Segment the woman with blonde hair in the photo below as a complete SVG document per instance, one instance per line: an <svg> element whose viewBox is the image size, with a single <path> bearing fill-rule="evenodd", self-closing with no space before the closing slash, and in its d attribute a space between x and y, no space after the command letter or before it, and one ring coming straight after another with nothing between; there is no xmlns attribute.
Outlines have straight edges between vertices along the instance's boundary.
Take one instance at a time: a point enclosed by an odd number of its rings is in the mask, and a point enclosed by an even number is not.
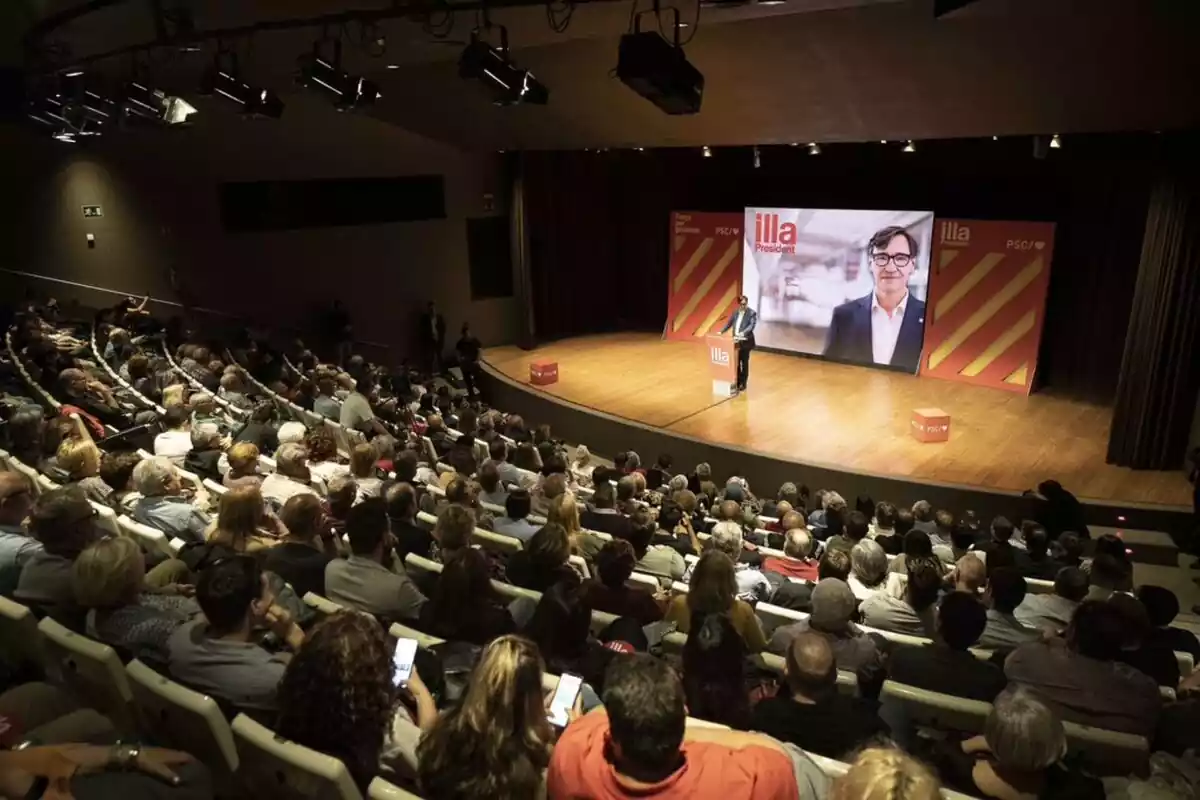
<svg viewBox="0 0 1200 800"><path fill-rule="evenodd" d="M665 622L676 622L678 632L688 634L693 622L711 614L719 614L727 617L741 637L749 654L761 652L767 644L761 625L751 606L743 600L737 599L737 587L734 566L728 555L717 549L710 549L703 554L692 570L688 593L673 598L664 617Z"/></svg>
<svg viewBox="0 0 1200 800"><path fill-rule="evenodd" d="M267 510L258 486L246 486L226 492L220 499L216 528L209 538L209 544L224 546L237 553L254 554L277 545L288 533L279 518Z"/></svg>
<svg viewBox="0 0 1200 800"><path fill-rule="evenodd" d="M374 445L370 443L362 443L355 446L351 452L350 467L350 474L354 478L357 488L357 501L370 497L380 497L382 489L382 481L376 474L377 453Z"/></svg>
<svg viewBox="0 0 1200 800"><path fill-rule="evenodd" d="M597 537L584 531L581 525L579 505L577 499L573 493L569 491L555 497L549 502L547 512L547 522L559 525L566 531L570 544L570 553L591 560L599 552L605 542ZM591 577L584 574L584 578Z"/></svg>
<svg viewBox="0 0 1200 800"><path fill-rule="evenodd" d="M877 747L866 749L859 753L847 771L832 782L828 796L829 800L940 800L941 788L937 779L931 771L914 758L895 748Z"/></svg>
<svg viewBox="0 0 1200 800"><path fill-rule="evenodd" d="M590 487L592 484L592 476L595 466L592 462L590 451L585 445L581 444L576 447L575 456L569 466L570 472L581 486Z"/></svg>
<svg viewBox="0 0 1200 800"><path fill-rule="evenodd" d="M66 473L69 478L63 486L78 486L90 500L107 504L113 491L99 476L101 461L101 453L98 447L89 439L74 438L65 440L58 448L56 460L58 469Z"/></svg>
<svg viewBox="0 0 1200 800"><path fill-rule="evenodd" d="M230 489L261 486L263 478L258 472L260 451L255 444L248 442L237 442L228 450L227 457L229 470L223 478L223 485Z"/></svg>
<svg viewBox="0 0 1200 800"><path fill-rule="evenodd" d="M72 566L72 583L77 603L88 610L85 632L89 637L112 646L126 656L136 658L158 667L165 667L168 660L167 640L180 625L199 613L199 606L191 599L181 596L178 588L171 586L150 593L146 592L145 563L142 551L134 540L122 537L108 537L94 542L77 556Z"/></svg>
<svg viewBox="0 0 1200 800"><path fill-rule="evenodd" d="M507 579L514 585L535 591L544 591L562 579L580 583L580 576L569 563L571 552L570 540L566 531L561 525L548 522L525 543L524 549L511 555L506 570Z"/></svg>
<svg viewBox="0 0 1200 800"><path fill-rule="evenodd" d="M546 714L542 687L543 663L535 644L516 635L505 635L487 646L474 670L464 700L441 716L417 747L419 786L423 795L444 800L533 800L543 794L543 773L549 763L554 736Z"/></svg>

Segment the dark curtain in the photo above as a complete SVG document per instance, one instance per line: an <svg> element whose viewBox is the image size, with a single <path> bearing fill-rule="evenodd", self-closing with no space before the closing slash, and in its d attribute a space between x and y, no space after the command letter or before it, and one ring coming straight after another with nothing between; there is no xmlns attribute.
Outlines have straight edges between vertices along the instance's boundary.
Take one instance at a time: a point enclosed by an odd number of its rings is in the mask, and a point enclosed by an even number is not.
<svg viewBox="0 0 1200 800"><path fill-rule="evenodd" d="M535 340L532 275L529 248L529 234L525 166L525 154L518 154L511 162L512 172L509 222L510 226L510 253L514 274L514 290L521 316L518 345L529 348Z"/></svg>
<svg viewBox="0 0 1200 800"><path fill-rule="evenodd" d="M709 159L692 147L651 151L525 153L533 306L539 340L619 330L660 330L665 322L669 215L672 210L739 211L749 205L792 207L929 209L941 218L1039 220L1056 222L1056 240L1036 387L1101 403L1113 401L1131 307L1155 154L1165 138L1141 134L1069 137L1064 148L1035 159L1029 138L920 142L915 153L902 153L898 144L827 144L820 156L809 156L805 147L761 147L761 167L754 168L751 148L717 148Z"/></svg>
<svg viewBox="0 0 1200 800"><path fill-rule="evenodd" d="M1200 172L1192 165L1195 160L1184 154L1164 166L1151 195L1132 310L1121 365L1107 458L1110 463L1142 469L1176 469L1182 465L1200 383L1200 228Z"/></svg>

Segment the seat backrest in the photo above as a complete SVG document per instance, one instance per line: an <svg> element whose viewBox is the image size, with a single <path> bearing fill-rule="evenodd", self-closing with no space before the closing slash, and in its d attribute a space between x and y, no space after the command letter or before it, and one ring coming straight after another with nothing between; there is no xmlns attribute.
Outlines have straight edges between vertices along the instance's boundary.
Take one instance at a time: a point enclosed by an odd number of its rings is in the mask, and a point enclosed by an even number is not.
<svg viewBox="0 0 1200 800"><path fill-rule="evenodd" d="M382 778L375 778L368 787L368 800L421 800L421 798L406 791L386 781Z"/></svg>
<svg viewBox="0 0 1200 800"><path fill-rule="evenodd" d="M475 528L472 535L472 543L480 545L485 550L507 556L524 549L519 539L487 531L479 528Z"/></svg>
<svg viewBox="0 0 1200 800"><path fill-rule="evenodd" d="M755 608L755 613L762 624L764 632L769 636L776 628L809 618L807 613L785 608L767 603L758 603Z"/></svg>
<svg viewBox="0 0 1200 800"><path fill-rule="evenodd" d="M753 661L759 666L779 676L781 684L786 681L786 664L784 658L775 654L763 652L753 657ZM861 696L857 676L854 672L846 670L837 670L837 689L840 694L855 697Z"/></svg>
<svg viewBox="0 0 1200 800"><path fill-rule="evenodd" d="M274 800L362 800L362 796L355 785L346 766L339 760L281 738L272 731L243 714L239 714L232 723L232 730L237 743L240 760L239 775L248 793L258 798Z"/></svg>
<svg viewBox="0 0 1200 800"><path fill-rule="evenodd" d="M1076 757L1084 768L1097 776L1127 776L1131 774L1145 774L1150 751L1149 743L1146 738L1132 734L1101 729L1070 722L1063 722L1069 757Z"/></svg>
<svg viewBox="0 0 1200 800"><path fill-rule="evenodd" d="M610 613L597 610L591 611L591 621L590 630L593 635L597 636L617 619L617 615Z"/></svg>
<svg viewBox="0 0 1200 800"><path fill-rule="evenodd" d="M397 623L393 623L388 629L388 633L392 636L398 639L404 638L413 639L418 642L418 646L425 649L429 649L445 643L445 640Z"/></svg>
<svg viewBox="0 0 1200 800"><path fill-rule="evenodd" d="M1031 578L1026 578L1027 593L1032 594L1054 594L1054 581Z"/></svg>
<svg viewBox="0 0 1200 800"><path fill-rule="evenodd" d="M15 667L27 663L41 666L44 662L44 655L42 645L42 637L37 620L30 608L8 598L0 597L0 659Z"/></svg>
<svg viewBox="0 0 1200 800"><path fill-rule="evenodd" d="M227 493L228 488L210 478L206 478L202 481L204 488L217 497L222 496Z"/></svg>
<svg viewBox="0 0 1200 800"><path fill-rule="evenodd" d="M188 752L229 780L237 770L239 761L230 726L218 705L212 698L176 683L135 658L125 667L141 732L158 745Z"/></svg>
<svg viewBox="0 0 1200 800"><path fill-rule="evenodd" d="M653 576L643 573L635 572L631 573L628 583L643 586L653 591L657 591L659 587L659 581Z"/></svg>
<svg viewBox="0 0 1200 800"><path fill-rule="evenodd" d="M117 522L117 517L113 509L94 501L89 501L92 507L97 512L96 523L99 528L112 536L118 536L122 535L121 530Z"/></svg>
<svg viewBox="0 0 1200 800"><path fill-rule="evenodd" d="M409 552L404 559L405 568L411 575L413 572L424 573L434 575L440 575L443 569L443 565L430 559Z"/></svg>
<svg viewBox="0 0 1200 800"><path fill-rule="evenodd" d="M319 613L325 615L331 615L346 610L343 606L313 592L307 592L302 599L304 603L315 610Z"/></svg>
<svg viewBox="0 0 1200 800"><path fill-rule="evenodd" d="M940 730L950 730L977 734L983 731L986 719L992 707L989 703L933 692L888 680L884 682L880 697L881 704L897 703L905 709L907 719L918 726L926 726Z"/></svg>
<svg viewBox="0 0 1200 800"><path fill-rule="evenodd" d="M172 547L165 534L159 530L138 522L122 514L117 520L119 528L136 541L148 552L156 552L164 554L171 558L176 552Z"/></svg>
<svg viewBox="0 0 1200 800"><path fill-rule="evenodd" d="M109 717L122 731L134 728L131 704L132 696L128 680L120 659L112 647L71 631L50 617L40 620L38 628L41 633L45 667L48 675Z"/></svg>

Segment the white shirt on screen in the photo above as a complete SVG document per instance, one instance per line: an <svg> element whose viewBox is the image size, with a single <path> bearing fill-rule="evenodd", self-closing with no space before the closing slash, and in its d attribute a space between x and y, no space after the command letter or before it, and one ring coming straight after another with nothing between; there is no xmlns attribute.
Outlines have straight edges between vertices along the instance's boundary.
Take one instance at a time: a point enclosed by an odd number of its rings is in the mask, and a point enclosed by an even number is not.
<svg viewBox="0 0 1200 800"><path fill-rule="evenodd" d="M909 295L907 291L898 305L890 314L879 305L877 295L872 293L871 320L873 363L887 365L891 362L903 322Z"/></svg>

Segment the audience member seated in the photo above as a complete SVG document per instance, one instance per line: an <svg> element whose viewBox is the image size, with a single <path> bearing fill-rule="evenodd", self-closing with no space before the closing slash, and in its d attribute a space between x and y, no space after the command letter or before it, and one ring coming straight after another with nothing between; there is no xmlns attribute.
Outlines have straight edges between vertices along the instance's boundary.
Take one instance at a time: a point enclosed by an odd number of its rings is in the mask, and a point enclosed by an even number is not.
<svg viewBox="0 0 1200 800"><path fill-rule="evenodd" d="M634 570L636 559L631 543L618 539L614 539L604 544L595 557L595 577L584 584L584 600L594 609L619 616L633 617L643 626L660 620L664 612L652 593L640 585L630 586L626 584Z"/></svg>
<svg viewBox="0 0 1200 800"><path fill-rule="evenodd" d="M616 538L630 539L633 525L629 518L620 513L615 506L615 489L608 481L597 482L591 501L591 505L581 516L581 522L584 528L609 534Z"/></svg>
<svg viewBox="0 0 1200 800"><path fill-rule="evenodd" d="M357 484L353 478L347 474L335 476L326 487L325 505L327 512L327 520L329 528L335 538L341 540L345 535L349 513L358 500Z"/></svg>
<svg viewBox="0 0 1200 800"><path fill-rule="evenodd" d="M1016 566L1021 574L1027 578L1043 580L1054 580L1058 570L1064 565L1051 557L1049 550L1049 539L1044 528L1035 525L1023 534L1027 550L1015 552Z"/></svg>
<svg viewBox="0 0 1200 800"><path fill-rule="evenodd" d="M946 579L951 583L954 591L962 592L978 598L987 585L987 568L981 559L971 552L967 552L957 560L954 568Z"/></svg>
<svg viewBox="0 0 1200 800"><path fill-rule="evenodd" d="M252 408L253 404L246 395L246 385L241 373L235 366L225 370L219 380L219 395L232 406L239 409L248 410Z"/></svg>
<svg viewBox="0 0 1200 800"><path fill-rule="evenodd" d="M77 556L101 535L95 524L96 512L78 488L52 490L39 496L29 516L29 533L42 545L42 549L28 557L22 569L14 594L15 600L61 619L74 619L78 611L72 584L72 565Z"/></svg>
<svg viewBox="0 0 1200 800"><path fill-rule="evenodd" d="M467 642L481 646L499 636L516 632L516 626L510 613L492 586L487 559L480 551L467 547L450 558L437 578L428 601L421 609L419 625L423 631L447 640Z"/></svg>
<svg viewBox="0 0 1200 800"><path fill-rule="evenodd" d="M1052 547L1052 551L1056 560L1064 566L1083 567L1083 544L1080 538L1076 533L1068 531L1060 535Z"/></svg>
<svg viewBox="0 0 1200 800"><path fill-rule="evenodd" d="M671 600L664 618L668 622L676 623L678 632L688 634L693 615L728 614L735 628L746 644L747 650L751 654L761 652L767 645L760 622L749 604L737 596L736 574L733 563L723 551L711 548L702 555L692 571L687 594L678 595Z"/></svg>
<svg viewBox="0 0 1200 800"><path fill-rule="evenodd" d="M182 466L187 454L192 448L192 439L190 429L190 416L187 410L182 406L173 406L165 409L162 419L164 431L156 436L154 442L154 455L170 459L176 466Z"/></svg>
<svg viewBox="0 0 1200 800"><path fill-rule="evenodd" d="M717 549L724 553L734 562L739 598L752 602L768 599L774 591L772 586L761 570L742 560L745 550L742 528L734 522L725 521L713 526L711 537L706 544L707 549Z"/></svg>
<svg viewBox="0 0 1200 800"><path fill-rule="evenodd" d="M352 556L345 560L337 559L330 562L325 571L325 585L328 598L334 602L349 608L393 620L416 620L426 599L406 573L402 564L393 564L394 539L388 529L388 520L383 500L371 497L350 509L346 527Z"/></svg>
<svg viewBox="0 0 1200 800"><path fill-rule="evenodd" d="M1109 730L1131 733L1152 738L1163 705L1154 679L1119 661L1125 638L1124 619L1118 608L1104 601L1087 600L1079 606L1065 632L1065 640L1055 639L1022 645L1006 658L1005 673L1010 683L1028 687L1065 720Z"/></svg>
<svg viewBox="0 0 1200 800"><path fill-rule="evenodd" d="M979 640L980 647L997 650L1011 649L1042 637L1038 628L1026 627L1014 614L1025 598L1027 590L1026 581L1014 567L989 568L988 586L984 598L987 605L987 624Z"/></svg>
<svg viewBox="0 0 1200 800"><path fill-rule="evenodd" d="M198 475L202 479L206 478L215 481L222 481L219 467L224 451L225 439L216 427L205 424L193 428L191 432L192 448L185 457L183 466L188 471Z"/></svg>
<svg viewBox="0 0 1200 800"><path fill-rule="evenodd" d="M251 485L258 487L262 485L263 479L258 470L260 453L258 447L251 443L245 442L238 442L229 449L227 456L229 470L223 477L221 482L226 488L233 489Z"/></svg>
<svg viewBox="0 0 1200 800"><path fill-rule="evenodd" d="M291 652L300 649L305 636L287 611L275 603L266 578L253 557L235 556L212 563L201 573L196 588L196 598L204 615L177 628L168 641L170 676L181 683L211 696L236 711L245 711L265 722L278 710L277 690L289 657L287 652L272 653L258 643L258 628L268 628Z"/></svg>
<svg viewBox="0 0 1200 800"><path fill-rule="evenodd" d="M1106 600L1115 592L1131 591L1132 564L1107 553L1098 552L1092 560L1082 565L1089 578L1088 600Z"/></svg>
<svg viewBox="0 0 1200 800"><path fill-rule="evenodd" d="M561 580L579 582L579 576L569 564L570 542L566 532L559 524L547 523L528 541L524 549L512 555L509 559L507 567L507 577L513 585L536 591L544 591Z"/></svg>
<svg viewBox="0 0 1200 800"><path fill-rule="evenodd" d="M316 379L316 393L313 403L313 412L318 415L330 419L338 420L340 416L341 404L335 397L336 384L331 374L323 373Z"/></svg>
<svg viewBox="0 0 1200 800"><path fill-rule="evenodd" d="M1003 671L995 663L977 658L968 650L977 643L987 623L987 610L974 596L961 592L951 592L942 601L937 612L937 634L932 643L920 646L901 645L892 651L888 669L889 679L931 691L989 703L1005 688L1006 681Z"/></svg>
<svg viewBox="0 0 1200 800"><path fill-rule="evenodd" d="M1149 640L1151 625L1145 606L1135 597L1122 593L1115 593L1107 601L1118 609L1124 618L1125 641L1119 660L1153 678L1158 685L1174 689L1179 685L1181 675L1179 665L1174 653L1165 643Z"/></svg>
<svg viewBox="0 0 1200 800"><path fill-rule="evenodd" d="M694 617L682 656L682 678L689 716L743 730L749 729L751 724L751 709L745 673L745 644L727 617L718 613Z"/></svg>
<svg viewBox="0 0 1200 800"><path fill-rule="evenodd" d="M889 736L889 728L880 718L875 708L866 701L839 693L837 685L839 664L829 640L818 632L805 632L794 637L786 649L786 685L776 697L763 700L755 707L751 724L753 729L798 746L807 751L833 758L841 758L877 738Z"/></svg>
<svg viewBox="0 0 1200 800"><path fill-rule="evenodd" d="M911 558L926 558L933 557L932 544L927 534L917 530L911 530L904 534L902 541L903 552L890 560L889 569L890 573L907 574L907 561Z"/></svg>
<svg viewBox="0 0 1200 800"><path fill-rule="evenodd" d="M954 564L961 555L956 555L954 549L954 532L957 527L957 521L953 513L942 508L934 514L935 529L930 533L930 537L934 555L947 564Z"/></svg>
<svg viewBox="0 0 1200 800"><path fill-rule="evenodd" d="M168 458L157 457L142 460L135 468L133 474L134 485L141 497L133 508L132 516L136 521L161 531L170 539L178 538L187 543L202 543L212 521L210 515L182 495L183 488L179 471ZM198 493L196 497L197 504L208 500L207 495Z"/></svg>
<svg viewBox="0 0 1200 800"><path fill-rule="evenodd" d="M497 798L532 800L543 795L543 779L554 745L554 732L546 716L542 686L543 664L536 645L526 639L509 634L488 644L474 669L463 700L447 709L427 731L417 747L419 788L422 796L466 800L490 800Z"/></svg>
<svg viewBox="0 0 1200 800"><path fill-rule="evenodd" d="M479 499L483 502L496 506L505 507L508 496L508 492L502 483L497 466L493 461L487 461L480 468L478 472L478 479L480 486L480 492Z"/></svg>
<svg viewBox="0 0 1200 800"><path fill-rule="evenodd" d="M976 549L984 559L990 573L998 567L1016 567L1016 549L1011 542L1014 531L1014 526L1008 519L1002 516L993 518L990 528L991 536L990 540L977 546Z"/></svg>
<svg viewBox="0 0 1200 800"><path fill-rule="evenodd" d="M27 533L23 526L33 507L34 498L30 482L23 474L13 471L0 472L0 596L11 596L16 588L23 568L33 557L43 550L41 543Z"/></svg>
<svg viewBox="0 0 1200 800"><path fill-rule="evenodd" d="M586 446L581 444L575 448L574 457L570 463L569 470L574 480L585 486L591 486L593 473L595 466L592 462L590 451Z"/></svg>
<svg viewBox="0 0 1200 800"><path fill-rule="evenodd" d="M861 603L860 608L864 624L878 629L916 636L933 637L935 633L935 606L942 580L942 563L931 555L907 559L907 582L897 589L895 594L891 591L876 592ZM918 531L911 531L909 536L919 536L928 544L928 536Z"/></svg>
<svg viewBox="0 0 1200 800"><path fill-rule="evenodd" d="M280 525L286 532L280 541L267 549L263 557L263 568L280 576L302 598L309 592L325 596L325 573L328 565L337 552L335 544L324 541L325 514L319 499L313 495L297 495L286 502L279 514Z"/></svg>
<svg viewBox="0 0 1200 800"><path fill-rule="evenodd" d="M141 549L134 540L122 537L108 537L92 543L73 562L72 583L77 603L87 610L85 635L115 647L123 658L136 658L150 665L165 669L168 659L167 642L177 628L201 612L195 601L185 596L181 586L168 586L153 592L147 591L144 559Z"/></svg>
<svg viewBox="0 0 1200 800"><path fill-rule="evenodd" d="M351 474L348 465L338 462L337 446L333 436L324 429L316 429L309 432L305 441L307 449L308 468L312 479L319 484L328 484L334 477Z"/></svg>
<svg viewBox="0 0 1200 800"><path fill-rule="evenodd" d="M305 432L304 424L297 422L288 422L276 428L274 421L276 414L275 404L265 400L255 406L246 422L233 432L233 443L245 443L254 445L263 453L274 453L284 442L303 443Z"/></svg>
<svg viewBox="0 0 1200 800"><path fill-rule="evenodd" d="M523 489L514 489L508 496L505 503L505 516L494 518L493 522L494 532L527 542L539 531L537 527L526 519L531 514L532 502L529 492Z"/></svg>
<svg viewBox="0 0 1200 800"><path fill-rule="evenodd" d="M378 622L360 614L341 612L320 620L307 636L304 645L286 667L278 692L279 715L271 728L281 737L342 760L364 797L369 783L382 770L412 776L417 768L417 747L423 733L431 729L439 716L434 699L415 666L403 687L397 687L393 679L393 644Z"/></svg>
<svg viewBox="0 0 1200 800"><path fill-rule="evenodd" d="M544 591L523 631L524 635L537 645L548 671L554 674L573 673L581 676L585 680L582 707L588 710L600 702L596 692L602 688L605 670L614 652L606 648L590 634L592 608L586 603L581 587L577 581L569 579L559 581Z"/></svg>
<svg viewBox="0 0 1200 800"><path fill-rule="evenodd" d="M343 428L368 433L387 435L388 431L375 415L368 396L374 393L373 379L364 368L352 366L348 368L353 384L342 403L338 419Z"/></svg>
<svg viewBox="0 0 1200 800"><path fill-rule="evenodd" d="M369 443L362 443L355 446L351 452L350 467L350 474L354 478L357 488L358 499L365 499L369 497L380 497L382 492L382 480L376 475L376 468L377 454L374 446Z"/></svg>
<svg viewBox="0 0 1200 800"><path fill-rule="evenodd" d="M262 494L265 500L280 509L291 497L301 494L318 495L311 485L312 479L307 462L308 452L303 445L295 443L281 444L275 455L276 471L265 476L261 485Z"/></svg>
<svg viewBox="0 0 1200 800"><path fill-rule="evenodd" d="M829 538L825 543L826 549L843 549L849 551L859 542L867 537L869 530L869 518L859 511L851 511L846 515L843 533Z"/></svg>
<svg viewBox="0 0 1200 800"><path fill-rule="evenodd" d="M1024 600L1015 612L1016 619L1026 626L1046 632L1057 634L1066 629L1080 603L1086 598L1088 590L1088 577L1079 567L1064 567L1059 569L1055 577L1053 593L1027 594Z"/></svg>
<svg viewBox="0 0 1200 800"><path fill-rule="evenodd" d="M788 609L807 613L811 611L811 597L815 587L812 582L788 581L779 587L771 598L771 603ZM851 557L845 550L836 549L824 553L818 564L817 583L822 582L831 578L847 583L851 569Z"/></svg>
<svg viewBox="0 0 1200 800"><path fill-rule="evenodd" d="M847 581L855 597L860 601L877 592L884 590L889 568L887 555L876 541L864 538L857 542L850 551L851 563L851 572Z"/></svg>
<svg viewBox="0 0 1200 800"><path fill-rule="evenodd" d="M433 536L428 530L416 524L415 520L417 512L417 495L415 489L408 483L393 483L387 489L385 495L386 508L392 534L395 540L395 555L401 562L410 553L426 558L430 558Z"/></svg>
<svg viewBox="0 0 1200 800"><path fill-rule="evenodd" d="M1161 644L1176 652L1190 653L1195 661L1200 661L1200 643L1193 632L1169 625L1180 612L1179 600L1173 592L1161 586L1143 585L1137 588L1136 596L1146 608L1152 627L1146 639L1147 644Z"/></svg>
<svg viewBox="0 0 1200 800"><path fill-rule="evenodd" d="M811 761L799 751L791 751L767 736L712 728L686 727L686 696L680 679L667 664L645 653L615 658L606 678L603 707L569 723L553 750L545 788L549 798L595 797L612 798L656 797L667 798L820 798L827 781Z"/></svg>
<svg viewBox="0 0 1200 800"><path fill-rule="evenodd" d="M100 478L101 453L98 447L89 439L76 439L65 440L59 448L57 458L57 468L67 476L67 480L62 483L64 487L74 486L79 488L89 500L106 505L111 501L112 489Z"/></svg>
<svg viewBox="0 0 1200 800"><path fill-rule="evenodd" d="M809 618L776 628L767 647L773 653L785 656L797 636L810 632L820 634L829 640L839 670L854 672L868 679L877 678L884 663L884 655L875 639L861 630L853 621L856 613L856 601L847 583L839 578L827 578L818 582L812 592Z"/></svg>
<svg viewBox="0 0 1200 800"><path fill-rule="evenodd" d="M569 491L554 498L549 504L546 516L547 522L561 525L568 534L572 555L579 555L590 561L594 558L606 541L585 531L581 527L579 503L574 493Z"/></svg>
<svg viewBox="0 0 1200 800"><path fill-rule="evenodd" d="M508 445L503 439L497 438L489 443L489 460L495 467L500 480L505 484L521 485L522 474L519 468L508 462Z"/></svg>
<svg viewBox="0 0 1200 800"><path fill-rule="evenodd" d="M914 524L912 529L925 534L932 539L937 534L937 526L932 505L928 501L920 500L915 502L911 508L914 519Z"/></svg>
<svg viewBox="0 0 1200 800"><path fill-rule="evenodd" d="M638 572L670 580L684 579L689 570L687 562L676 548L668 544L653 544L658 524L645 509L638 509L629 520L632 526L627 540L632 544L637 559L636 568ZM730 523L737 530L740 538L740 528Z"/></svg>
<svg viewBox="0 0 1200 800"><path fill-rule="evenodd" d="M772 573L787 578L810 581L816 581L818 565L811 557L813 541L811 536L805 528L793 528L786 531L783 543L784 558L769 556L763 559L761 570L765 573Z"/></svg>
<svg viewBox="0 0 1200 800"><path fill-rule="evenodd" d="M895 747L872 747L859 752L850 765L847 771L833 780L826 795L827 800L942 800L941 786L934 774L922 763Z"/></svg>
<svg viewBox="0 0 1200 800"><path fill-rule="evenodd" d="M440 511L432 533L435 546L431 548L431 554L434 559L443 563L455 553L469 546L473 534L475 518L470 510L458 505L448 505Z"/></svg>
<svg viewBox="0 0 1200 800"><path fill-rule="evenodd" d="M1069 771L1060 764L1066 745L1065 730L1057 715L1031 692L1015 687L997 697L986 721L983 735L949 743L939 749L936 765L948 788L976 797L1003 800L1010 798L1104 798L1105 792L1100 780Z"/></svg>
<svg viewBox="0 0 1200 800"><path fill-rule="evenodd" d="M64 405L74 406L105 425L109 425L119 430L129 427L129 421L125 416L110 388L98 381L91 378L82 369L68 368L59 373L59 383L62 389Z"/></svg>

